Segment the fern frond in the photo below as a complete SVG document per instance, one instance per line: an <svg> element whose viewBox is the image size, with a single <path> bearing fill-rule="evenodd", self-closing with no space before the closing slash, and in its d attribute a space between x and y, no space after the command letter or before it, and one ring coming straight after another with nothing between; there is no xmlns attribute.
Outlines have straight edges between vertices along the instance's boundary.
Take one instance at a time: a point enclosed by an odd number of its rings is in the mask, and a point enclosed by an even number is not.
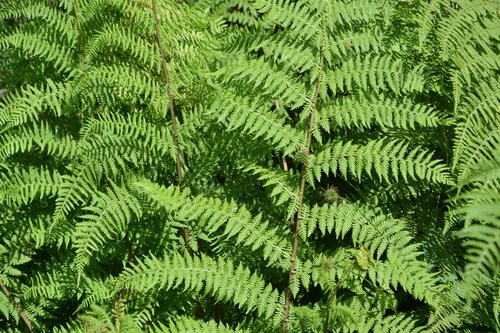
<svg viewBox="0 0 500 333"><path fill-rule="evenodd" d="M370 51L378 52L381 47L381 43L382 37L380 32L376 29L372 29L367 31L354 31L350 30L339 32L339 36L328 34L325 37L325 57L328 62L334 65L338 59L343 59L354 54L358 54Z"/></svg>
<svg viewBox="0 0 500 333"><path fill-rule="evenodd" d="M439 278L436 273L430 273L430 265L416 258L422 253L417 251L417 247L411 244L401 252L395 251L389 253L387 261L383 262L377 262L375 268L371 268L368 273L371 280L382 288L387 289L392 286L396 291L399 285L406 291L415 297L416 299L425 300L427 304L434 306L439 305L440 295L443 290L443 286L438 284Z"/></svg>
<svg viewBox="0 0 500 333"><path fill-rule="evenodd" d="M418 104L409 99L398 100L382 96L378 97L371 97L360 95L339 98L332 104L326 106L318 112L317 122L322 128L328 132L332 129L341 128L370 128L375 125L385 128L397 127L404 129L414 129L418 127L427 127L434 128L443 124L445 120L436 110L429 106L422 104Z"/></svg>
<svg viewBox="0 0 500 333"><path fill-rule="evenodd" d="M130 29L126 29L118 25L109 25L104 27L87 42L85 50L85 63L93 63L100 59L101 53L115 52L119 50L128 53L131 57L130 61L134 61L136 66L146 66L146 68L155 68L158 73L161 68L156 68L160 63L157 55L158 53L153 46L145 40L139 37Z"/></svg>
<svg viewBox="0 0 500 333"><path fill-rule="evenodd" d="M327 174L331 171L335 176L339 171L342 176L347 177L351 174L359 180L364 172L371 178L373 171L379 179L391 183L393 179L397 182L401 177L407 183L408 179L419 180L426 180L430 182L449 184L453 183L448 174L448 168L439 161L432 158L432 154L419 147L410 150L410 145L404 141L387 141L383 139L369 141L365 144L361 145L348 142L339 142L333 145L326 145L323 150L311 156L308 162L308 181L313 185L315 176L319 182L323 173Z"/></svg>
<svg viewBox="0 0 500 333"><path fill-rule="evenodd" d="M31 277L30 278L30 284L23 286L22 293L27 299L40 300L44 299L57 300L64 299L69 293L73 293L76 291L74 287L76 282L73 275L68 273L70 272L65 266L66 270L48 272L45 274L39 273Z"/></svg>
<svg viewBox="0 0 500 333"><path fill-rule="evenodd" d="M149 291L153 288L169 290L183 285L185 290L191 290L198 293L202 290L215 296L218 301L231 302L248 312L256 310L259 315L271 320L276 325L281 320L282 312L281 298L278 292L264 282L260 277L241 265L235 266L231 261L215 260L203 255L199 257L185 257L177 254L172 257L166 256L162 259L151 257L139 262L134 268L128 268L119 277L117 283L118 288L131 288L138 292L144 293Z"/></svg>
<svg viewBox="0 0 500 333"><path fill-rule="evenodd" d="M140 204L137 199L130 194L126 189L113 185L112 190L108 190L107 193L96 193L93 198L92 205L84 208L87 213L79 217L83 220L77 224L74 236L75 240L74 246L76 251L75 263L78 274L81 274L88 263L92 253L100 250L104 245L106 241L114 238L124 232L131 221L142 216L142 210Z"/></svg>
<svg viewBox="0 0 500 333"><path fill-rule="evenodd" d="M491 152L491 148L495 146L495 128L498 133L496 125L500 119L500 85L498 80L490 80L489 83L484 82L480 84L470 93L463 98L463 102L458 109L460 113L459 120L456 129L456 135L454 145L453 169L460 169L460 178L466 178L469 173L472 166L471 162L474 163L489 159ZM488 140L489 135L491 139Z"/></svg>
<svg viewBox="0 0 500 333"><path fill-rule="evenodd" d="M71 172L72 173L61 176L62 181L59 188L58 195L54 212L54 217L55 221L62 219L73 209L79 204L86 202L95 192L97 181L97 176L95 171L91 166L93 165L92 161L83 161L85 162L70 168Z"/></svg>
<svg viewBox="0 0 500 333"><path fill-rule="evenodd" d="M285 106L289 106L293 109L299 108L305 104L306 90L304 85L300 80L284 71L280 71L263 58L255 59L244 59L240 57L227 64L223 72L224 73L223 82L234 81L240 81L253 86L254 89L260 88L272 97L277 97L281 99Z"/></svg>
<svg viewBox="0 0 500 333"><path fill-rule="evenodd" d="M261 23L259 19L255 4L246 0L216 0L212 9L216 17L221 17L230 24L240 24L245 26L256 27L260 25Z"/></svg>
<svg viewBox="0 0 500 333"><path fill-rule="evenodd" d="M15 308L14 307L11 302L3 292L1 293L0 294L0 312L6 320L15 320L17 323L19 320L19 315Z"/></svg>
<svg viewBox="0 0 500 333"><path fill-rule="evenodd" d="M74 96L86 96L87 105L93 108L95 104L104 107L110 107L117 104L118 101L124 101L130 103L136 103L142 101L149 100L151 104L151 108L163 117L165 117L168 108L165 103L160 85L156 80L152 80L141 71L122 65L110 65L106 66L100 66L87 71L76 84L73 90Z"/></svg>
<svg viewBox="0 0 500 333"><path fill-rule="evenodd" d="M406 93L414 91L422 91L425 83L422 72L422 67L417 67L407 70L403 67L403 60L389 54L381 56L369 54L363 57L359 56L348 60L342 63L338 68L327 71L325 82L334 95L336 95L353 90L355 86L366 91L369 87L378 93L385 90L391 90L397 94Z"/></svg>
<svg viewBox="0 0 500 333"><path fill-rule="evenodd" d="M500 146L500 123L492 124L490 128L478 126L478 129L475 128L470 130L470 140L467 146L463 147L456 147L461 150L462 155L457 157L464 161L459 165L460 167L459 180L466 179L471 173L477 165L486 162L494 157L494 150ZM463 159L467 156L467 160ZM499 121L500 117L498 117Z"/></svg>
<svg viewBox="0 0 500 333"><path fill-rule="evenodd" d="M259 0L254 2L257 11L265 15L266 22L270 22L269 25L276 24L288 29L287 30L297 38L305 40L310 40L312 36L318 38L322 33L317 21L310 9L306 1L293 2L280 0L276 1L265 1Z"/></svg>
<svg viewBox="0 0 500 333"><path fill-rule="evenodd" d="M218 116L218 121L223 123L229 131L239 129L245 133L252 135L256 138L262 137L278 149L283 149L286 154L290 154L302 147L305 141L305 134L284 123L284 120L279 118L260 105L257 101L252 101L246 97L242 97L233 93L222 91L212 106L210 113L214 116Z"/></svg>
<svg viewBox="0 0 500 333"><path fill-rule="evenodd" d="M99 304L108 303L116 294L110 286L113 286L115 283L116 277L107 277L104 279L94 279L84 276L82 279L80 284L85 292L81 302L78 307L77 311L90 308L94 304Z"/></svg>
<svg viewBox="0 0 500 333"><path fill-rule="evenodd" d="M500 261L500 257L498 249L500 248L500 241L498 238L498 234L500 230L500 221L496 223L486 224L483 225L477 224L466 227L460 231L459 236L466 239L464 244L468 249L468 254L466 258L470 263L467 267L466 276L474 277L478 277L477 273L480 272L481 275L486 275L495 274ZM492 212L500 210L500 196L497 195L496 198L492 196L496 200L495 204L488 205L482 204L480 209L483 210ZM467 211L470 212L476 207L467 206Z"/></svg>
<svg viewBox="0 0 500 333"><path fill-rule="evenodd" d="M377 297L380 297L381 293L376 293L372 297L365 295L359 295L346 302L338 302L329 309L330 315L328 326L331 329L336 327L338 332L361 332L365 333L372 332L421 332L425 328L418 325L418 317L405 313L401 313L385 316L380 313L387 311L395 311L391 307L387 308L378 308L379 305Z"/></svg>
<svg viewBox="0 0 500 333"><path fill-rule="evenodd" d="M313 306L308 305L302 306L296 306L291 309L290 321L289 325L289 329L294 332L320 332L322 329L322 312L320 307L316 304Z"/></svg>
<svg viewBox="0 0 500 333"><path fill-rule="evenodd" d="M376 214L373 210L356 203L341 202L339 205L315 205L311 208L305 206L303 210L302 232L301 237L304 238L310 237L315 230L319 229L322 234L333 233L340 238L344 238L349 232L354 244L362 244L368 248L370 252L376 254L376 258L380 258L386 250L400 251L411 242L412 236L406 229L403 221L386 216L382 214Z"/></svg>
<svg viewBox="0 0 500 333"><path fill-rule="evenodd" d="M258 166L248 166L242 171L250 172L259 176L258 180L265 181L264 187L272 186L272 192L270 193L270 197L277 197L276 205L281 205L288 202L288 217L290 217L298 210L298 199L299 201L298 189L293 186L291 182L290 172L280 172L276 170L271 170Z"/></svg>
<svg viewBox="0 0 500 333"><path fill-rule="evenodd" d="M243 45L238 45L238 52L248 51L257 52L262 49L264 52L265 59L271 60L282 67L286 70L291 70L297 73L304 73L311 69L315 66L313 53L311 49L305 46L299 40L289 40L286 35L282 34L269 35L264 33L248 40L243 40Z"/></svg>
<svg viewBox="0 0 500 333"><path fill-rule="evenodd" d="M57 11L40 2L25 0L19 0L21 1L11 2L6 1L4 6L2 6L0 13L0 20L11 19L19 19L23 18L29 20L41 20L52 29L57 32L58 36L62 36L66 37L67 43L70 45L76 45L77 36L75 29L76 25L72 16L63 14L61 11Z"/></svg>
<svg viewBox="0 0 500 333"><path fill-rule="evenodd" d="M107 175L125 174L127 169L126 162L136 167L155 164L162 160L169 154L175 161L175 154L172 134L168 128L156 126L136 113L125 117L119 114L104 114L85 123L80 130L80 138L78 150L78 156L100 163ZM184 144L184 139L179 141Z"/></svg>
<svg viewBox="0 0 500 333"><path fill-rule="evenodd" d="M70 84L57 83L48 79L42 87L38 88L31 86L27 86L12 94L8 94L4 100L0 100L0 123L3 127L2 132L14 126L38 119L40 114L47 109L51 110L56 116L61 116L62 112L62 100L69 99L68 95Z"/></svg>
<svg viewBox="0 0 500 333"><path fill-rule="evenodd" d="M46 197L52 197L56 195L61 181L60 174L56 171L51 171L45 168L32 168L26 169L14 169L9 171L9 173L2 175L2 180L0 184L0 201L4 202L7 205L12 205L17 206L22 204L26 205L37 198L42 199Z"/></svg>
<svg viewBox="0 0 500 333"><path fill-rule="evenodd" d="M56 42L52 42L46 39L44 34L35 32L30 33L18 31L9 35L0 37L0 48L7 49L11 47L21 50L25 58L29 59L36 56L46 62L51 63L58 72L63 73L68 73L72 71L73 67L72 58L73 60L73 53L71 49L65 45Z"/></svg>
<svg viewBox="0 0 500 333"><path fill-rule="evenodd" d="M443 60L453 59L458 55L464 52L468 45L473 44L480 45L484 51L489 51L490 40L498 37L500 30L498 26L493 26L484 21L489 21L487 14L496 15L497 9L491 8L484 2L479 5L475 4L471 1L462 1L463 7L458 10L448 10L450 15L441 20L436 33L440 44L440 55ZM480 23L483 23L485 27Z"/></svg>
<svg viewBox="0 0 500 333"><path fill-rule="evenodd" d="M132 316L128 314L120 316L109 312L106 308L96 305L92 305L90 311L82 315L80 315L79 320L85 324L86 331L100 332L100 331L132 333L140 332L140 328L136 324Z"/></svg>
<svg viewBox="0 0 500 333"><path fill-rule="evenodd" d="M498 148L494 151L493 158L475 165L468 177L464 179L460 185L464 186L465 192L457 198L459 205L454 209L453 214L459 217L469 219L473 223L458 231L457 235L464 240L464 245L467 251L465 257L467 261L464 272L464 283L465 297L469 302L474 299L481 299L485 289L484 286L488 280L498 278L499 274L500 252L500 240L498 236L500 231L500 152Z"/></svg>
<svg viewBox="0 0 500 333"><path fill-rule="evenodd" d="M425 328L421 326L417 326L418 324L418 318L411 316L403 314L398 314L396 315L388 316L384 318L373 327L373 333L377 332L384 333L386 332L397 333L401 332L414 333L420 332L425 330Z"/></svg>
<svg viewBox="0 0 500 333"><path fill-rule="evenodd" d="M60 158L65 158L74 152L76 145L70 136L59 137L57 128L53 129L47 123L43 122L37 126L33 126L33 128L26 126L16 128L16 131L11 131L3 134L0 140L0 159L6 159L18 153L23 153L37 151L44 152L49 155L56 156Z"/></svg>
<svg viewBox="0 0 500 333"><path fill-rule="evenodd" d="M499 6L494 0L381 1L377 0L92 0L1 0L0 13L0 276L37 331L72 332L213 331L286 332L473 332L495 330L499 322L499 260L500 162L498 23ZM0 332L25 331L16 306L0 291ZM189 231L186 250L178 232ZM176 181L175 159L181 163ZM454 231L441 235L442 227ZM166 84L161 72L169 72Z"/></svg>
<svg viewBox="0 0 500 333"><path fill-rule="evenodd" d="M174 320L170 319L168 326L160 323L151 331L159 333L162 332L179 333L190 332L197 333L195 332L202 333L208 332L213 333L222 333L243 332L247 331L240 329L233 329L227 326L222 323L217 323L214 321L204 321L198 320L188 317L179 317Z"/></svg>
<svg viewBox="0 0 500 333"><path fill-rule="evenodd" d="M356 0L348 3L343 1L321 2L321 6L320 9L324 9L326 11L324 15L327 20L327 27L334 32L342 26L349 26L349 27L366 23L372 22L380 18L380 16L384 14L382 10L388 10L388 6L385 7L377 1L370 1Z"/></svg>
<svg viewBox="0 0 500 333"><path fill-rule="evenodd" d="M500 58L496 52L491 51L485 54L478 53L476 50L468 50L470 52L464 51L460 54L460 58L456 59L455 61L457 69L453 71L450 79L453 84L453 92L455 104L455 108L457 108L461 100L463 94L465 90L470 88L473 86L473 82L482 81L483 77L488 75L494 77L495 73L500 69Z"/></svg>
<svg viewBox="0 0 500 333"><path fill-rule="evenodd" d="M227 202L217 199L198 196L191 199L184 194L178 193L174 187L165 188L149 181L140 181L133 184L132 188L147 196L169 212L176 212L180 221L197 221L196 228L206 232L211 235L223 228L222 235L227 238L236 238L236 245L241 245L249 247L254 251L262 247L264 258L268 260L270 264L275 263L286 268L288 264L286 245L286 241L279 236L277 227L270 229L269 222L263 222L260 215L253 217L244 206L239 206L234 201Z"/></svg>

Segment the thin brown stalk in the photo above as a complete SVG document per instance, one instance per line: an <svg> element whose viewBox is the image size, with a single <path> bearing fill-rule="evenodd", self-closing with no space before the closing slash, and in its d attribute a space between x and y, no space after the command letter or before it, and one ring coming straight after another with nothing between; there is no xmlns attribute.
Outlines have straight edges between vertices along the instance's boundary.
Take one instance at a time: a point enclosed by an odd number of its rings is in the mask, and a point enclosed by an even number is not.
<svg viewBox="0 0 500 333"><path fill-rule="evenodd" d="M179 145L179 138L175 114L173 97L171 89L171 85L168 65L166 61L166 56L161 37L157 12L156 1L152 0L152 9L156 39L160 52L162 64L162 73L167 92L167 96L170 110L170 115L172 120L173 136L176 159L176 166L178 178L178 187L181 192L183 188L183 179L181 165L181 161ZM186 227L183 230L183 236L186 249L191 256L192 250L189 241L189 232Z"/></svg>
<svg viewBox="0 0 500 333"><path fill-rule="evenodd" d="M307 163L305 163L302 169L301 182L300 186L298 207L294 238L294 239L288 285L284 308L284 318L282 324L282 332L286 332L288 328L290 305L292 294L291 288L293 280L295 277L295 269L299 245L300 235L300 228L302 220L302 212L304 199L304 195L306 183ZM318 97L322 82L321 74L316 85L314 98L310 110L310 117L308 135L305 149L306 161L309 159L311 151L312 136L315 124L315 110ZM321 73L323 68L323 54L320 55L319 72Z"/></svg>
<svg viewBox="0 0 500 333"><path fill-rule="evenodd" d="M1 288L3 292L14 307L25 324L30 332L33 333L34 331L32 325L30 321L24 313L11 294L4 284L1 278L0 279L0 288Z"/></svg>
<svg viewBox="0 0 500 333"><path fill-rule="evenodd" d="M294 232L295 228L295 217L293 214L290 219L290 228L291 232ZM283 163L283 168L285 172L288 172L289 168L288 169L288 164L285 156L282 157Z"/></svg>

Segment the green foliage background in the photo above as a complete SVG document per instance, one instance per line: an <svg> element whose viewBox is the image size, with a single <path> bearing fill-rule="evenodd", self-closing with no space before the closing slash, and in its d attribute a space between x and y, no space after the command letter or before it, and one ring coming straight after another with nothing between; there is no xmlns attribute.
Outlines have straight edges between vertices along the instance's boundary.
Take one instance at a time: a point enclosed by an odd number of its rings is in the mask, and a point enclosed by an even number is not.
<svg viewBox="0 0 500 333"><path fill-rule="evenodd" d="M9 92L0 102L0 330L7 332L380 332L500 332L500 56L500 6L496 0L413 1L381 0L228 0L177 1L165 0L3 0L0 4L0 82ZM154 7L159 19L159 37L155 31ZM173 104L175 121L168 111Z"/></svg>

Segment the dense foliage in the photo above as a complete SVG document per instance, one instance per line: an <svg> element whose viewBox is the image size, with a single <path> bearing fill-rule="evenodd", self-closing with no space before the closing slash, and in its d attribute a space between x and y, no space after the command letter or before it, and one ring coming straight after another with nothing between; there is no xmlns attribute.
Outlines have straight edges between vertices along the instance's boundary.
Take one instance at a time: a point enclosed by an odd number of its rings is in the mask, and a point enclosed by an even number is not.
<svg viewBox="0 0 500 333"><path fill-rule="evenodd" d="M0 7L0 84L9 91L0 102L0 331L11 332L477 332L499 332L500 320L500 6L496 0L441 0L419 1L379 0L196 0L2 0Z"/></svg>

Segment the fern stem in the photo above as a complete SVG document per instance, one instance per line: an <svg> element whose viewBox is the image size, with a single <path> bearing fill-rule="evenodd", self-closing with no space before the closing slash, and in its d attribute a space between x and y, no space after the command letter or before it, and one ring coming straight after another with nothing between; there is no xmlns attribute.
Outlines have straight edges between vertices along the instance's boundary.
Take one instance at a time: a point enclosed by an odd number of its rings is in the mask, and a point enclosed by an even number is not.
<svg viewBox="0 0 500 333"><path fill-rule="evenodd" d="M284 308L284 318L282 324L282 332L286 332L288 328L289 313L292 296L291 286L295 275L295 269L299 245L300 235L300 228L302 220L302 212L306 182L307 168L307 161L303 167L302 172L297 215L292 254L288 285ZM309 158L311 150L312 136L315 124L315 109L320 89L322 82L322 78L321 74L323 69L323 53L320 54L319 69L319 75L315 90L315 95L310 110L311 114L310 115L309 128L305 150L306 162Z"/></svg>
<svg viewBox="0 0 500 333"><path fill-rule="evenodd" d="M180 191L182 192L183 186L183 179L181 167L181 161L179 145L179 139L174 107L173 94L172 96L171 84L168 66L160 32L158 17L157 13L156 0L152 0L152 9L156 39L160 52L162 64L162 72L165 86L166 86L168 100L172 122L174 146L176 158L176 166L178 178L178 186ZM188 229L184 227L182 231L186 249L191 256L192 250L189 241L190 236Z"/></svg>
<svg viewBox="0 0 500 333"><path fill-rule="evenodd" d="M127 300L128 295L127 292L128 291L124 286L117 295L113 306L115 310L115 326L119 331L121 324L121 317L123 314L123 305ZM135 261L135 256L133 248L132 243L126 232L123 241L127 250L127 264L133 264Z"/></svg>
<svg viewBox="0 0 500 333"><path fill-rule="evenodd" d="M20 316L30 332L34 332L33 329L32 325L30 321L26 316L9 291L4 284L1 278L0 279L0 288L1 288L3 292L14 307Z"/></svg>
<svg viewBox="0 0 500 333"><path fill-rule="evenodd" d="M351 263L348 270L345 271L342 275L335 287L330 296L327 304L326 315L323 324L323 333L327 333L328 332L330 316L330 310L336 298L336 297L338 290L344 281L345 281L349 274L352 270L354 266L355 265Z"/></svg>
<svg viewBox="0 0 500 333"><path fill-rule="evenodd" d="M290 231L293 232L294 232L295 228L295 218L293 214L290 219ZM289 170L285 155L284 154L282 158L283 162L283 167L285 172L288 172Z"/></svg>

